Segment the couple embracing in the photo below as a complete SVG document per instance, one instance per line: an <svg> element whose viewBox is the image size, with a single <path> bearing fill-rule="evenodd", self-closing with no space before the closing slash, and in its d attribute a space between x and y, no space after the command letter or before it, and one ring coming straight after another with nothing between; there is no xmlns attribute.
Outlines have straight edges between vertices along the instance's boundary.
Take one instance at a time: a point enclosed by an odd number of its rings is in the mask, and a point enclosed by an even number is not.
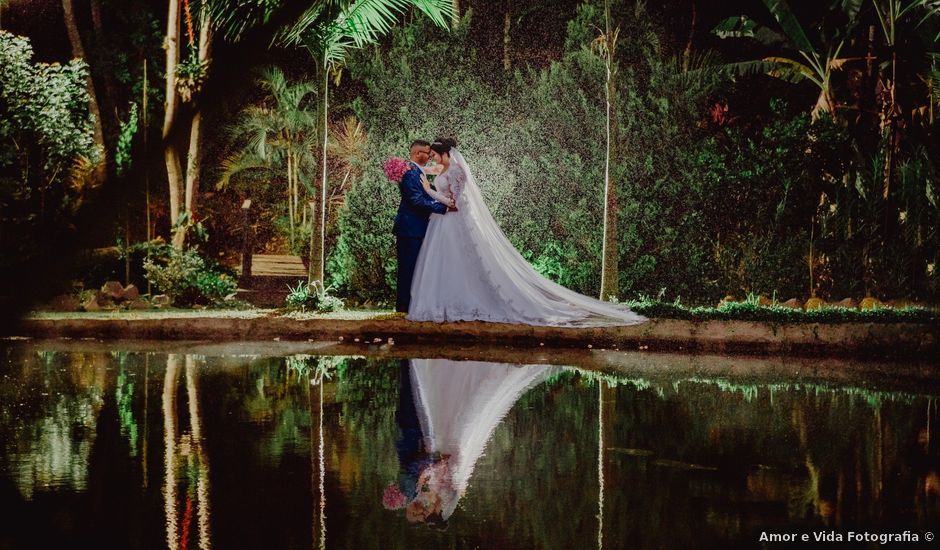
<svg viewBox="0 0 940 550"><path fill-rule="evenodd" d="M393 229L397 242L398 269L396 311L406 312L408 320L444 322L476 320L520 324L552 326L591 326L636 324L647 320L623 305L605 302L576 293L539 275L512 245L493 218L468 165L453 139L440 138L431 143L417 139L411 144L409 168L399 182L401 198ZM430 159L441 170L432 187L424 171Z"/></svg>

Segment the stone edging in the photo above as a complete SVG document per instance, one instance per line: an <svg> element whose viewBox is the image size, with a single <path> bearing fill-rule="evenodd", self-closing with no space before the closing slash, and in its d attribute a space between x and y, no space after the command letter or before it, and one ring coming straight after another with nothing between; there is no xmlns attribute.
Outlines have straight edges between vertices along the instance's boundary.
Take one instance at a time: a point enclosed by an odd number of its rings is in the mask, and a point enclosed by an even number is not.
<svg viewBox="0 0 940 550"><path fill-rule="evenodd" d="M640 325L596 328L562 328L475 322L446 323L412 322L400 318L368 320L313 319L303 320L274 316L251 318L185 317L154 319L23 319L9 334L39 338L79 338L106 339L244 341L285 340L384 342L390 338L400 344L483 344L519 347L573 347L603 349L681 351L727 354L821 356L910 358L940 363L940 327L913 323L776 324L746 321L699 321L654 319Z"/></svg>

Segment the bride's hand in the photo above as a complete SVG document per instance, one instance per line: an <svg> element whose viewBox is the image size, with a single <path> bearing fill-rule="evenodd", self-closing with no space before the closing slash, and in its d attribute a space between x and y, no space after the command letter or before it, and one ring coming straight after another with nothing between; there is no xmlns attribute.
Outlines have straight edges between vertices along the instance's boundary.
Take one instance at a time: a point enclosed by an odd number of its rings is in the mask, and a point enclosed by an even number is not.
<svg viewBox="0 0 940 550"><path fill-rule="evenodd" d="M427 192L430 191L431 187L430 183L426 176L427 175L422 174L421 177L421 181L423 189Z"/></svg>

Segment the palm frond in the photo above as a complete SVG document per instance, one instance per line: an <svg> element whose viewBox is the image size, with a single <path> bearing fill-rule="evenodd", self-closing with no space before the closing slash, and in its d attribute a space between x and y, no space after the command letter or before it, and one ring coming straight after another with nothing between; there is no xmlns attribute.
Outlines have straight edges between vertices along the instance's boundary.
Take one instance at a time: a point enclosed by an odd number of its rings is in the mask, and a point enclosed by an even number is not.
<svg viewBox="0 0 940 550"><path fill-rule="evenodd" d="M792 12L786 0L763 0L765 5L778 23L781 28L798 50L815 53L815 49L806 34L803 28Z"/></svg>
<svg viewBox="0 0 940 550"><path fill-rule="evenodd" d="M262 169L269 169L271 164L264 159L247 151L242 152L231 155L222 160L220 165L222 169L222 173L219 180L216 184L216 190L223 190L229 186L233 177L247 170Z"/></svg>
<svg viewBox="0 0 940 550"><path fill-rule="evenodd" d="M769 57L759 60L731 63L724 66L724 69L729 75L743 77L759 74L763 74L791 83L798 83L810 78L814 83L820 84L813 70L808 66L792 59L780 57Z"/></svg>
<svg viewBox="0 0 940 550"><path fill-rule="evenodd" d="M285 6L285 0L202 0L197 3L197 9L207 11L215 28L220 31L225 39L232 41L239 41L248 30L261 26L269 22L274 14Z"/></svg>
<svg viewBox="0 0 940 550"><path fill-rule="evenodd" d="M340 63L349 49L361 47L375 42L382 35L390 31L401 15L413 8L423 13L437 25L446 28L452 13L452 2L448 0L356 0L336 12L327 9L311 10L292 27L280 35L284 44L304 45L319 59L323 59L329 64Z"/></svg>

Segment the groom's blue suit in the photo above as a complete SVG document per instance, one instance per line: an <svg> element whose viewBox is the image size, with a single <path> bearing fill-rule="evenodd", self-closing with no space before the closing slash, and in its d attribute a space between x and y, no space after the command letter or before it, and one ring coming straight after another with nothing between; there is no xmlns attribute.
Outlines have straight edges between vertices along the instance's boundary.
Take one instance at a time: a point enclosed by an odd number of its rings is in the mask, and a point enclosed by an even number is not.
<svg viewBox="0 0 940 550"><path fill-rule="evenodd" d="M401 200L392 230L396 237L398 266L396 312L408 312L411 296L410 291L416 263L427 229L430 213L446 214L448 208L443 204L436 201L424 191L421 181L422 172L416 164L411 163L412 168L404 174L399 185Z"/></svg>

